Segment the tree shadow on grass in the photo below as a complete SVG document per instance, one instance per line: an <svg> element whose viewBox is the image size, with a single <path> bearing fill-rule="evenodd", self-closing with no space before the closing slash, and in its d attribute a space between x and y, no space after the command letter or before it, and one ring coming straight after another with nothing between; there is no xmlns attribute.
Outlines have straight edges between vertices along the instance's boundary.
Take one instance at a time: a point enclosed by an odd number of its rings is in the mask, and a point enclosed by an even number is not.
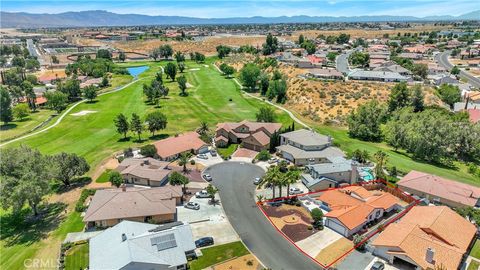
<svg viewBox="0 0 480 270"><path fill-rule="evenodd" d="M125 138L123 137L116 141L119 142L125 142L130 141L131 137L129 136Z"/></svg>
<svg viewBox="0 0 480 270"><path fill-rule="evenodd" d="M4 131L16 128L17 126L17 124L11 123L7 124L4 124L0 126L0 130L3 131Z"/></svg>
<svg viewBox="0 0 480 270"><path fill-rule="evenodd" d="M159 140L164 139L169 137L168 134L155 134L157 135L150 136L149 139L154 140Z"/></svg>
<svg viewBox="0 0 480 270"><path fill-rule="evenodd" d="M391 151L399 155L401 155L405 157L410 159L415 162L427 165L430 165L445 169L448 169L458 171L458 168L453 162L449 161L440 162L430 161L425 160L417 158L410 154L404 151L396 150L391 149Z"/></svg>
<svg viewBox="0 0 480 270"><path fill-rule="evenodd" d="M6 247L22 244L29 245L47 237L49 233L59 226L59 224L66 218L60 214L66 209L67 205L64 203L57 202L57 203L48 204L40 206L38 216L34 216L32 210L29 208L22 209L20 213L14 214L10 212L1 216L0 223L2 230L0 240L4 241Z"/></svg>
<svg viewBox="0 0 480 270"><path fill-rule="evenodd" d="M85 176L84 177L80 177L72 179L70 184L69 186L65 186L62 182L56 181L53 185L52 183L51 188L55 193L60 194L70 191L74 189L83 187L87 185L92 182L92 181L91 177Z"/></svg>
<svg viewBox="0 0 480 270"><path fill-rule="evenodd" d="M98 102L98 100L93 100L89 101L86 101L87 104L94 104Z"/></svg>

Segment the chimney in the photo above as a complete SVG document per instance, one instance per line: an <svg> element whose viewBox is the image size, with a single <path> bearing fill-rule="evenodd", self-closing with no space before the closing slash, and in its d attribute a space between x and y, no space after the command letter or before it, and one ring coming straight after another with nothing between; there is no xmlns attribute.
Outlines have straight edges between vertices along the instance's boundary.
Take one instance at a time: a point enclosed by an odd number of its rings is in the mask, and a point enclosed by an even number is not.
<svg viewBox="0 0 480 270"><path fill-rule="evenodd" d="M144 160L142 165L145 164L145 165L149 165L150 163L148 159L146 159Z"/></svg>
<svg viewBox="0 0 480 270"><path fill-rule="evenodd" d="M357 163L356 161L352 161L351 166L351 175L350 184L353 184L357 183L358 178L358 174Z"/></svg>
<svg viewBox="0 0 480 270"><path fill-rule="evenodd" d="M434 251L434 249L429 247L428 249L427 247L426 254L426 261L431 264L435 263L434 262L435 249Z"/></svg>
<svg viewBox="0 0 480 270"><path fill-rule="evenodd" d="M122 242L126 241L127 239L127 237L125 233L122 233Z"/></svg>

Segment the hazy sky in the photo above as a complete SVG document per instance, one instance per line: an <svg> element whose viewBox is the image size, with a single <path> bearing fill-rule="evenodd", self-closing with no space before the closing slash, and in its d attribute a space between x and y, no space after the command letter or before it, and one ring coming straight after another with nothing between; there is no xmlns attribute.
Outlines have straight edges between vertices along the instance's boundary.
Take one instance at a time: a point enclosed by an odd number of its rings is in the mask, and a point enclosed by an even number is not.
<svg viewBox="0 0 480 270"><path fill-rule="evenodd" d="M371 15L400 15L419 16L442 15L459 15L480 9L480 1L448 0L435 1L429 0L406 1L400 0L387 0L383 1L373 0L338 0L316 1L293 0L275 1L181 1L172 0L168 1L159 0L155 1L147 1L143 0L133 1L110 0L86 1L71 0L57 1L23 1L1 0L0 5L1 11L40 13L58 13L68 11L103 10L125 14L130 13L152 15L171 15L210 18L263 16L288 16L299 15L322 16L348 16Z"/></svg>

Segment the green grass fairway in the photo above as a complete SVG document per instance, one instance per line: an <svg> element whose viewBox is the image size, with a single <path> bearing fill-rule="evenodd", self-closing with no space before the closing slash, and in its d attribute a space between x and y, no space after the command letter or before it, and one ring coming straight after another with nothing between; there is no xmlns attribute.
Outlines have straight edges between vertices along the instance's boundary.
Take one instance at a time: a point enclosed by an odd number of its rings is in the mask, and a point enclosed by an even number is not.
<svg viewBox="0 0 480 270"><path fill-rule="evenodd" d="M249 251L245 247L241 241L231 243L202 249L202 256L197 259L190 262L190 270L200 270L212 265L225 261L232 258L237 257L243 256L249 254Z"/></svg>
<svg viewBox="0 0 480 270"><path fill-rule="evenodd" d="M48 117L54 114L54 112L49 110L40 109L36 112L31 113L22 121L18 121L16 118L15 121L11 122L6 125L0 125L0 141L5 141L25 133L31 130L42 123L44 121L48 119Z"/></svg>
<svg viewBox="0 0 480 270"><path fill-rule="evenodd" d="M65 269L68 270L72 270L85 269L88 267L89 261L89 247L88 243L84 243L84 244L75 245L70 249L68 251L65 262Z"/></svg>
<svg viewBox="0 0 480 270"><path fill-rule="evenodd" d="M130 118L132 113L136 113L143 117L147 113L156 109L153 105L147 105L144 101L142 85L152 80L155 74L165 62L148 62L150 69L140 75L140 80L121 91L97 97L97 103L84 103L79 105L68 114L59 125L45 132L11 144L7 147L17 146L23 143L39 149L44 153L51 154L63 151L76 153L85 157L91 166L92 170L103 160L115 152L131 146L137 146L148 142L134 142L137 137L131 134L132 138L128 141L123 141L122 136L116 133L113 120L119 113L123 113ZM240 121L244 119L254 120L256 112L263 104L256 99L243 97L233 80L223 78L211 64L207 67L188 61L185 74L192 87L188 88L189 96L185 97L180 97L177 83L165 78L163 78L170 90L168 97L159 101L162 107L158 109L167 115L168 122L167 129L161 132L163 134L172 135L196 129L202 121L208 122L212 130L218 122L227 121ZM288 125L292 121L288 115L282 111L278 110L278 121ZM84 110L88 110L97 112L81 116L70 115ZM142 135L142 139L147 140L150 134L146 132ZM199 68L195 71L189 71L190 68Z"/></svg>
<svg viewBox="0 0 480 270"><path fill-rule="evenodd" d="M480 241L478 240L477 239L470 253L470 257L471 256L480 260Z"/></svg>

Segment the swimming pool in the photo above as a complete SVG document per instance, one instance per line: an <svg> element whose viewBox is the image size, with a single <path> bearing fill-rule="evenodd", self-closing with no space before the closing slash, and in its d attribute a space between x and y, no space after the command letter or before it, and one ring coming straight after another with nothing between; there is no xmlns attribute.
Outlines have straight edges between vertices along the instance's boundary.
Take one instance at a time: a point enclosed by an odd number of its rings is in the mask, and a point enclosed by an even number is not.
<svg viewBox="0 0 480 270"><path fill-rule="evenodd" d="M136 78L142 73L150 68L147 66L138 66L136 67L131 67L127 68L127 70L129 73L131 75Z"/></svg>
<svg viewBox="0 0 480 270"><path fill-rule="evenodd" d="M373 174L371 169L369 168L360 168L360 177L365 181L371 181L375 179L374 175Z"/></svg>

